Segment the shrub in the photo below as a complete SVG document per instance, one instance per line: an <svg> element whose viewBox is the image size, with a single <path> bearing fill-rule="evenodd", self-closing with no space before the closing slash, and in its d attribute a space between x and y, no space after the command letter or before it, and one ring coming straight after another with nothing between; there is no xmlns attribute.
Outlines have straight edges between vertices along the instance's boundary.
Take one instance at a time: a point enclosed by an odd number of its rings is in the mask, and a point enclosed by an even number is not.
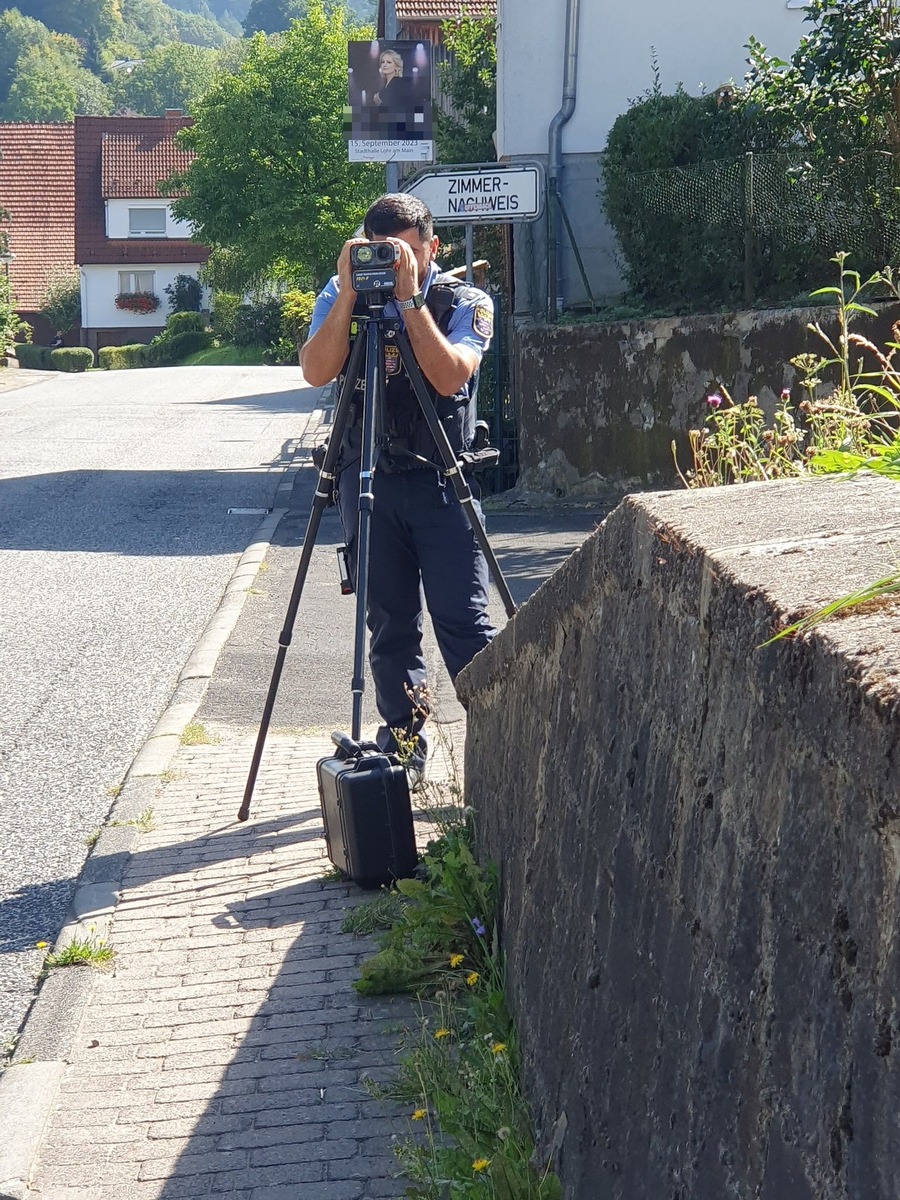
<svg viewBox="0 0 900 1200"><path fill-rule="evenodd" d="M234 321L234 331L230 340L237 346L268 346L278 340L282 334L281 301L273 298L252 304L242 304L238 305Z"/></svg>
<svg viewBox="0 0 900 1200"><path fill-rule="evenodd" d="M139 343L125 346L108 346L101 348L98 354L99 367L110 370L144 367L148 365L148 348L146 344Z"/></svg>
<svg viewBox="0 0 900 1200"><path fill-rule="evenodd" d="M308 291L292 290L284 294L281 301L282 335L286 337L292 337L298 347L305 338L310 325L316 296L314 292Z"/></svg>
<svg viewBox="0 0 900 1200"><path fill-rule="evenodd" d="M35 345L28 343L17 343L14 347L17 360L22 368L40 370L51 370L50 357L51 347Z"/></svg>
<svg viewBox="0 0 900 1200"><path fill-rule="evenodd" d="M81 293L79 272L66 270L56 270L49 273L40 314L45 317L54 329L64 334L81 319Z"/></svg>
<svg viewBox="0 0 900 1200"><path fill-rule="evenodd" d="M234 336L236 315L240 302L240 296L231 293L216 291L213 298L210 320L213 332L218 336L232 343Z"/></svg>
<svg viewBox="0 0 900 1200"><path fill-rule="evenodd" d="M169 316L166 323L166 332L173 335L189 331L205 331L207 327L207 321L201 313L196 311L178 311Z"/></svg>
<svg viewBox="0 0 900 1200"><path fill-rule="evenodd" d="M266 348L263 354L263 361L270 365L298 365L298 349L293 339L289 337L281 337Z"/></svg>
<svg viewBox="0 0 900 1200"><path fill-rule="evenodd" d="M51 369L66 372L83 372L94 365L94 354L92 350L86 347L74 347L50 350L49 359Z"/></svg>
<svg viewBox="0 0 900 1200"><path fill-rule="evenodd" d="M189 329L183 332L173 333L166 332L153 339L148 348L148 360L150 365L155 366L172 365L194 353L209 348L214 340L210 330Z"/></svg>
<svg viewBox="0 0 900 1200"><path fill-rule="evenodd" d="M178 274L173 283L166 286L164 290L169 300L169 305L173 314L184 313L197 313L201 310L203 288L199 281L196 277L185 274Z"/></svg>

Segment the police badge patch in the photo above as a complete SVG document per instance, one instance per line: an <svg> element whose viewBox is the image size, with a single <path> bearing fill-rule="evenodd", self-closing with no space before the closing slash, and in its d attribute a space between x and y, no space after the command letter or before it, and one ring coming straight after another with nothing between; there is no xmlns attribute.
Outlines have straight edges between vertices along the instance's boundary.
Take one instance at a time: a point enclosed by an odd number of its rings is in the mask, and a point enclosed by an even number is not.
<svg viewBox="0 0 900 1200"><path fill-rule="evenodd" d="M385 371L388 376L396 375L400 370L401 362L399 348L391 343L384 346L385 358Z"/></svg>
<svg viewBox="0 0 900 1200"><path fill-rule="evenodd" d="M473 323L474 331L484 338L491 338L493 335L493 313L491 307L483 304L478 304L474 310Z"/></svg>

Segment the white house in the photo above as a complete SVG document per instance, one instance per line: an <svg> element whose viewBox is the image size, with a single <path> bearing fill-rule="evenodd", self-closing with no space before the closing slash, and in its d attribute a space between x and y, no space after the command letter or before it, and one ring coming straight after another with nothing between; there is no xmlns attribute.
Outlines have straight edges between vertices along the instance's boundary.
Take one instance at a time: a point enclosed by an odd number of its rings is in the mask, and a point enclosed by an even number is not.
<svg viewBox="0 0 900 1200"><path fill-rule="evenodd" d="M175 144L175 133L190 121L175 109L162 117L75 117L75 258L81 274L82 304L82 341L92 348L148 340L164 327L169 308L165 290L180 275L197 276L209 253L206 247L190 240L190 226L173 218L170 201L160 193L159 184L174 171L186 168L191 156ZM136 294L154 298L157 302L128 300ZM136 303L144 305L146 312L123 306Z"/></svg>
<svg viewBox="0 0 900 1200"><path fill-rule="evenodd" d="M694 95L742 78L746 68L746 44L751 34L784 59L796 48L802 32L802 0L546 0L498 0L498 155L503 162L537 158L553 168L552 130L557 113L559 186L595 297L609 299L622 292L612 235L599 207L600 159L613 121L654 84L653 59L657 60L663 92L673 92L679 83ZM546 225L542 223L517 229L516 312L533 313L546 310L548 297ZM564 227L560 227L556 294L566 305L584 300L586 294Z"/></svg>

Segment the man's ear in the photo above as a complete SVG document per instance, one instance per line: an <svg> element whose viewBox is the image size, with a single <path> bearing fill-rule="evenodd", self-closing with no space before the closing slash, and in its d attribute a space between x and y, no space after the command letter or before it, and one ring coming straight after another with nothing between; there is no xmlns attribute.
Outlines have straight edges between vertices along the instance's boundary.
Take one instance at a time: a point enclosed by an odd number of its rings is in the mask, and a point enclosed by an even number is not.
<svg viewBox="0 0 900 1200"><path fill-rule="evenodd" d="M437 235L434 235L431 240L430 245L430 253L431 259L435 257L440 243Z"/></svg>

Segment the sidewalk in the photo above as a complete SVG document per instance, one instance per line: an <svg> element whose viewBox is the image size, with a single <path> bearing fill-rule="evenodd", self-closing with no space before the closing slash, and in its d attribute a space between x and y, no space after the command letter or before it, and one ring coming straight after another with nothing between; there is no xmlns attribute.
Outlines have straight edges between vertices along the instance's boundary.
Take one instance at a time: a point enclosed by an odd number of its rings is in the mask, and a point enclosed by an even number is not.
<svg viewBox="0 0 900 1200"><path fill-rule="evenodd" d="M329 878L314 765L330 748L329 729L347 727L353 603L338 596L333 546L342 536L334 509L323 520L248 822L236 819L315 484L308 453L323 434L321 411L299 413L296 467L281 481L273 513L264 520L180 679L168 709L135 762L76 890L76 922L61 935L105 937L116 953L111 970L58 969L46 979L0 1087L0 1200L164 1200L212 1195L256 1200L365 1200L405 1194L391 1147L409 1134L409 1107L377 1099L366 1085L391 1075L403 1029L418 1018L409 998L360 999L351 984L374 943L338 932L346 912L372 895ZM525 599L591 529L603 511L526 512L519 509L489 514L491 539L517 603ZM440 751L429 764L429 779L439 787L461 768L465 723L428 632L425 645L446 732L455 744L456 766ZM199 721L210 742L181 746L179 735L189 721ZM432 832L420 815L416 829L422 844ZM364 721L375 719L369 687Z"/></svg>

